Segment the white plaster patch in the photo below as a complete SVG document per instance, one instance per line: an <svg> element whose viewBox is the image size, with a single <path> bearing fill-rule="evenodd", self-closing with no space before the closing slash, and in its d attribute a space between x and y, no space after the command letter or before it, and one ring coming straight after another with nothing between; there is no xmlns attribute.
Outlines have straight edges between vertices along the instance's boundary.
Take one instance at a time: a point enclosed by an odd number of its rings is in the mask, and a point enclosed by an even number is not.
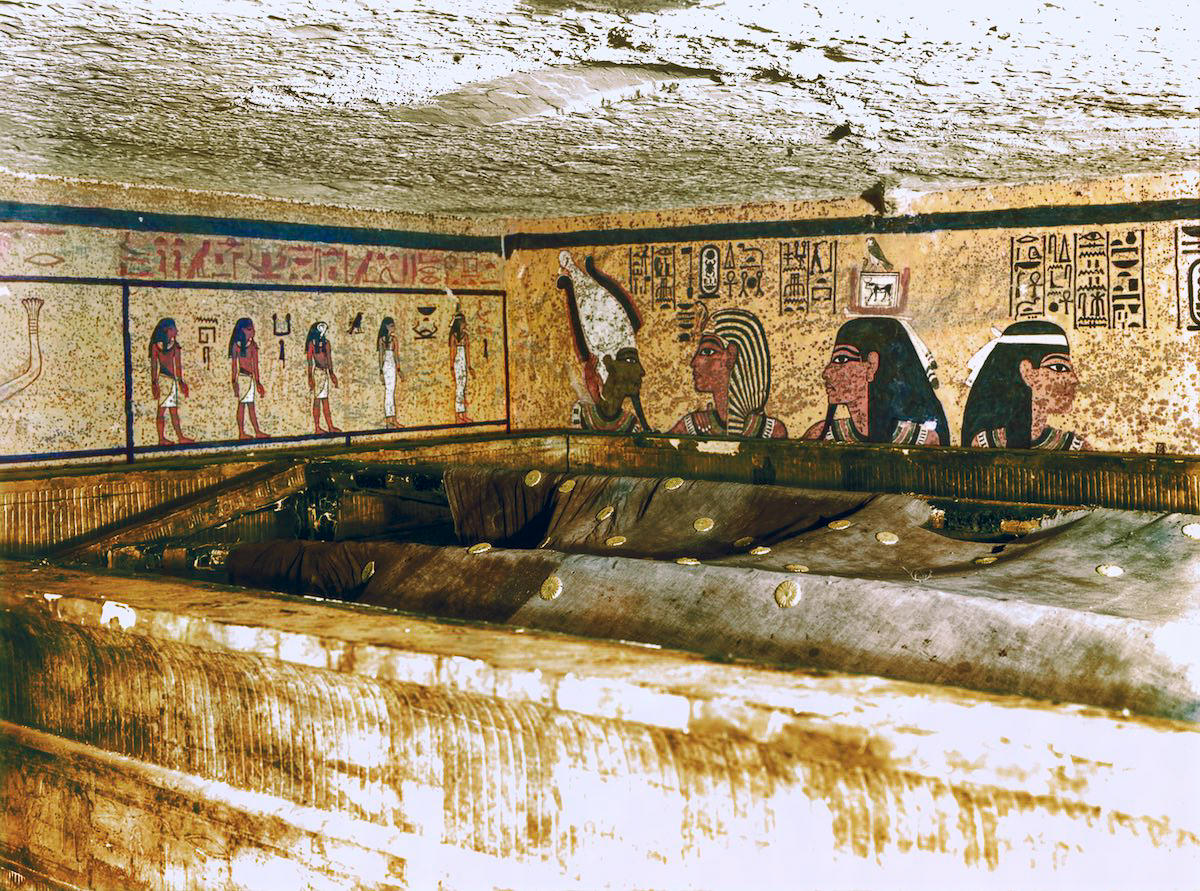
<svg viewBox="0 0 1200 891"><path fill-rule="evenodd" d="M42 595L44 599L48 602L52 602L61 599L62 595L60 594L46 592Z"/></svg>
<svg viewBox="0 0 1200 891"><path fill-rule="evenodd" d="M555 704L561 709L599 717L631 721L686 731L690 720L691 704L686 697L655 690L636 684L607 679L584 678L568 673L559 682L555 696Z"/></svg>
<svg viewBox="0 0 1200 891"><path fill-rule="evenodd" d="M136 624L136 613L133 608L125 604L113 601L105 601L103 605L100 620L101 625L108 626L114 619L122 630L127 630Z"/></svg>
<svg viewBox="0 0 1200 891"><path fill-rule="evenodd" d="M737 455L740 450L740 442L734 441L701 441L697 443L697 451L710 454Z"/></svg>

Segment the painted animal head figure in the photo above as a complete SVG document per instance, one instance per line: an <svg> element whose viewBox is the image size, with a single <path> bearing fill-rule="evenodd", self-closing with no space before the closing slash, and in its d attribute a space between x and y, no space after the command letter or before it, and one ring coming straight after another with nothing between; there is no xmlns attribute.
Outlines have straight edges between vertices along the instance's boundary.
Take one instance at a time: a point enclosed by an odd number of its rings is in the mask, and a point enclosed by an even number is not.
<svg viewBox="0 0 1200 891"><path fill-rule="evenodd" d="M1067 336L1061 326L1045 321L1025 321L1011 324L970 360L971 373L967 381L971 388L964 411L963 444L970 444L980 431L1005 430L1005 444L1011 448L1029 448L1032 442L1031 427L1034 403L1046 414L1065 413L1073 403L1078 381L1071 361Z"/></svg>
<svg viewBox="0 0 1200 891"><path fill-rule="evenodd" d="M913 334L898 320L886 317L855 318L842 325L837 334L830 360L823 373L829 404L826 427L831 423L836 405L867 404L869 430L862 431L870 442L891 442L898 421L912 421L918 423L934 422L940 443L949 443L948 426L944 411L933 390L930 366L923 360Z"/></svg>
<svg viewBox="0 0 1200 891"><path fill-rule="evenodd" d="M171 318L161 318L157 324L150 338L149 349L151 356L156 343L160 350L164 352L171 348L173 342L177 344L177 327L175 321Z"/></svg>
<svg viewBox="0 0 1200 891"><path fill-rule="evenodd" d="M252 320L247 317L241 317L235 324L229 343L229 358L243 358L247 356L249 347L254 338L254 326Z"/></svg>
<svg viewBox="0 0 1200 891"><path fill-rule="evenodd" d="M386 316L382 319L377 335L377 350L387 350L391 344L391 340L394 335L395 327L394 317Z"/></svg>
<svg viewBox="0 0 1200 891"><path fill-rule="evenodd" d="M709 319L691 363L696 391L713 393L728 392L728 429L732 432L742 432L751 415L764 412L770 391L770 354L763 325L754 313L740 309L726 309L715 312Z"/></svg>
<svg viewBox="0 0 1200 891"><path fill-rule="evenodd" d="M456 306L450 328L450 335L455 339L462 340L466 332L466 318L460 306Z"/></svg>
<svg viewBox="0 0 1200 891"><path fill-rule="evenodd" d="M310 328L306 340L306 352L323 352L328 345L328 341L326 337L328 326L326 322L322 321L316 321Z"/></svg>

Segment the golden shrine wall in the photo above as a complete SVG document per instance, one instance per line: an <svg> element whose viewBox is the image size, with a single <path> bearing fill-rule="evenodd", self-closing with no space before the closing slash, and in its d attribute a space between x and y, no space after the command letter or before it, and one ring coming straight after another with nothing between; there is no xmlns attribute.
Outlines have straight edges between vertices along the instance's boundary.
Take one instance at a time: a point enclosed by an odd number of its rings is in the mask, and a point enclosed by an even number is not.
<svg viewBox="0 0 1200 891"><path fill-rule="evenodd" d="M117 461L199 450L231 451L254 446L303 446L507 428L505 307L499 237L476 232L470 223L230 199L240 217L197 214L222 209L213 196L83 187L62 188L4 182L10 200L0 202L0 391L0 462L12 465L80 460ZM440 226L442 232L400 228L415 224Z"/></svg>
<svg viewBox="0 0 1200 891"><path fill-rule="evenodd" d="M513 430L578 424L595 429L637 429L635 369L600 370L605 353L632 347L641 370L640 399L650 430L843 439L961 445L971 392L972 441L996 447L1027 446L1200 454L1200 178L1191 174L1098 183L979 190L912 196L886 216L862 216L861 200L520 222L506 236Z"/></svg>

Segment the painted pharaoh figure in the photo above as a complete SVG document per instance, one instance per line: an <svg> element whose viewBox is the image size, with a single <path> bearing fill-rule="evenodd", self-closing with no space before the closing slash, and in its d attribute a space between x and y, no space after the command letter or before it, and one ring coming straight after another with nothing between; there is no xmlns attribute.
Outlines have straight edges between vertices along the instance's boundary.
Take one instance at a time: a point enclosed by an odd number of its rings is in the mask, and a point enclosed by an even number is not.
<svg viewBox="0 0 1200 891"><path fill-rule="evenodd" d="M177 326L172 318L161 318L156 326L149 341L151 388L157 404L156 424L159 445L173 444L166 436L166 419L169 414L179 445L195 442L182 432L179 411L179 398L188 396L188 385L184 379L182 365L182 350L177 338Z"/></svg>
<svg viewBox="0 0 1200 891"><path fill-rule="evenodd" d="M251 319L244 317L236 321L229 343L229 356L231 360L231 383L234 394L238 400L237 417L239 439L244 440L269 438L269 434L261 431L256 414L255 397L266 394L260 378L258 345L255 340L255 329ZM248 414L254 431L253 435L246 433L244 417Z"/></svg>
<svg viewBox="0 0 1200 891"><path fill-rule="evenodd" d="M949 431L944 411L934 392L936 364L930 352L907 324L890 317L854 318L842 325L837 334L830 359L823 372L828 401L827 417L809 427L803 438L847 442L893 443L911 445L949 445ZM849 417L837 417L839 406L845 406Z"/></svg>
<svg viewBox="0 0 1200 891"><path fill-rule="evenodd" d="M327 337L328 325L325 321L317 321L311 326L306 339L305 350L309 388L313 395L312 410L314 433L338 433L342 431L332 423L329 400L330 388L339 386L334 368L331 345ZM323 411L327 429L323 430L319 422Z"/></svg>
<svg viewBox="0 0 1200 891"><path fill-rule="evenodd" d="M641 325L641 319L628 293L613 279L595 267L591 255L585 259L586 273L579 268L568 250L560 251L560 275L556 284L566 295L569 319L577 354L582 364L584 386L591 401L579 400L572 407L572 425L585 430L626 433L649 430L642 408L640 394L644 373L634 338ZM633 410L624 407L627 400Z"/></svg>
<svg viewBox="0 0 1200 891"><path fill-rule="evenodd" d="M383 318L378 331L376 344L380 379L384 386L384 426L398 429L401 425L397 422L395 400L397 379L403 380L403 375L398 366L398 354L399 344L393 317L388 316Z"/></svg>
<svg viewBox="0 0 1200 891"><path fill-rule="evenodd" d="M1049 426L1049 416L1065 414L1073 404L1079 382L1071 361L1067 334L1056 324L1044 321L1016 322L995 335L969 362L967 384L971 388L964 411L962 444L976 447L1075 450L1090 448L1084 438L1078 434Z"/></svg>
<svg viewBox="0 0 1200 891"><path fill-rule="evenodd" d="M702 330L691 364L696 392L711 394L712 400L706 408L688 413L678 420L669 432L690 434L721 435L750 438L787 438L786 426L780 421L765 414L771 383L770 355L763 325L754 313L740 309L727 309L714 312Z"/></svg>
<svg viewBox="0 0 1200 891"><path fill-rule="evenodd" d="M455 424L471 423L471 418L467 415L468 399L468 382L471 368L470 355L470 341L465 318L460 305L456 305L455 311L450 327L448 338L452 374L455 386Z"/></svg>

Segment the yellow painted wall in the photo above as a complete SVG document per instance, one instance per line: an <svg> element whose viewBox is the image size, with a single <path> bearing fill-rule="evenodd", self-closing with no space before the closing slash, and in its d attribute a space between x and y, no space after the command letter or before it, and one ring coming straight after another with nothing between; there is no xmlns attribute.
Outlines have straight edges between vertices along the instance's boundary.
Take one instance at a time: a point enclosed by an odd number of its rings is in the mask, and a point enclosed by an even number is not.
<svg viewBox="0 0 1200 891"><path fill-rule="evenodd" d="M160 318L175 320L188 392L176 400L183 436L196 440L185 451L241 449L228 343L238 318L249 317L255 326L263 393L254 400L259 423L273 444L316 445L304 342L312 324L326 321L337 382L328 399L333 424L359 441L506 428L504 299L498 237L483 235L473 223L228 197L226 214L208 215L224 205L210 195L12 178L0 182L9 203L0 231L0 453L11 464L69 460L123 460L129 455L159 455L181 450L168 412L165 431L172 445L161 447L156 427L159 405L153 394L149 342ZM375 336L385 315L395 319L397 338L396 432L389 429ZM469 351L465 412L456 412L456 384L448 333L457 309L465 316ZM439 247L442 236L474 235L484 251ZM413 246L396 246L396 230L412 234ZM154 220L169 222L174 231L154 230ZM356 243L338 241L341 232L350 232ZM239 219L249 228L229 234ZM162 215L147 222L141 211Z"/></svg>
<svg viewBox="0 0 1200 891"><path fill-rule="evenodd" d="M506 266L509 296L513 429L566 426L574 401L587 398L568 320L566 297L556 283L562 271L559 252L566 250L581 269L587 256L630 295L644 322L636 344L645 373L641 397L652 429L667 430L687 412L704 408L708 397L695 391L690 364L697 345L687 321L705 309L744 308L756 314L766 330L771 360L771 390L766 412L784 422L793 439L824 418L828 402L822 377L839 327L851 318L878 313L905 319L932 352L953 445L960 445L968 360L999 330L1023 318L1055 322L1064 329L1080 385L1070 411L1050 416L1051 427L1077 432L1097 450L1200 454L1200 233L1197 175L904 196L888 220L865 220L861 200L513 222L506 240L513 249ZM903 307L866 306L855 286L870 267L867 238L874 238L888 262L909 281ZM710 244L720 257L715 293L704 297L699 255ZM763 235L759 223L801 221L803 236Z"/></svg>
<svg viewBox="0 0 1200 891"><path fill-rule="evenodd" d="M772 362L768 411L796 439L826 415L823 375L839 326L855 316L878 313L904 319L931 350L952 445L960 442L968 360L1000 329L1020 318L1049 320L1064 328L1080 385L1072 406L1048 419L1052 427L1077 432L1095 450L1198 454L1200 445L1200 175L897 195L886 217L865 216L861 199L507 222L501 224L299 204L242 196L16 177L0 178L0 277L0 456L10 465L73 461L116 461L181 451L159 447L147 342L159 318L176 319L189 392L178 401L183 432L198 441L186 451L240 450L227 346L237 318L250 316L256 327L264 394L256 399L259 422L277 445L313 446L312 402L303 354L310 324L327 320L339 384L329 399L333 423L358 440L465 432L568 427L574 402L589 402L558 279L564 249L581 269L588 256L628 294L644 323L635 340L645 374L641 397L651 429L664 431L709 400L692 385L697 316L727 308L749 309L764 324ZM399 336L398 432L386 431L375 336L382 316L395 317ZM456 418L454 372L447 334L456 305L464 310L470 341L467 423ZM893 297L903 292L903 306L863 306L862 283L872 237L896 274ZM104 212L81 222L28 219L34 206ZM298 237L291 224L347 228L359 243ZM29 316L36 311L41 368L36 380L21 382L30 361ZM701 278L701 254L711 246L718 259L710 294ZM438 236L479 238L471 250L430 247ZM386 243L398 232L426 234L430 244L399 247ZM143 212L172 220L172 232L138 221ZM241 234L214 233L230 221L249 221ZM1095 319L1077 313L1098 295ZM498 253L501 229L510 257Z"/></svg>

